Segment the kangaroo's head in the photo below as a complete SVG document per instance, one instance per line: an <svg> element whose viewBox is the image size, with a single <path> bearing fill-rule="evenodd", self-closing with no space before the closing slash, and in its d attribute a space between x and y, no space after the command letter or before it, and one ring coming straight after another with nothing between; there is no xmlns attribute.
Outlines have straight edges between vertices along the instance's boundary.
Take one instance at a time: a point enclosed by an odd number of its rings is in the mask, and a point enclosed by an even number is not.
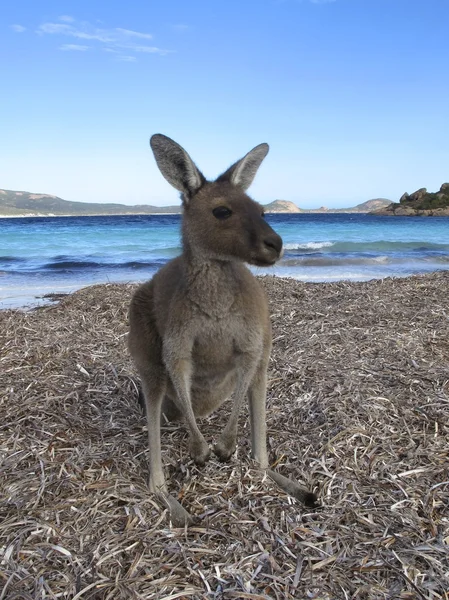
<svg viewBox="0 0 449 600"><path fill-rule="evenodd" d="M184 208L183 225L183 238L185 250L194 255L208 259L225 260L237 259L254 265L263 266L273 265L280 257L282 252L282 239L268 224L264 219L263 208L248 196L245 192L251 184L260 165L270 148L266 143L258 145L221 175L213 182L207 181L184 149L171 139L161 134L156 134L151 137L150 143L158 166L162 174L171 185L180 191Z"/></svg>

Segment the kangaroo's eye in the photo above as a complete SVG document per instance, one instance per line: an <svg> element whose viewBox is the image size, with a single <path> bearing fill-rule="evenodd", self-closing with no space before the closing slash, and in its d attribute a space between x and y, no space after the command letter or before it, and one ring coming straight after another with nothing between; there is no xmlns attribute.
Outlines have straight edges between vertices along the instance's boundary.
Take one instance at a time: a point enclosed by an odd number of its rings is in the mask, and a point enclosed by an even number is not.
<svg viewBox="0 0 449 600"><path fill-rule="evenodd" d="M214 208L212 212L215 217L220 220L229 218L232 214L232 211L228 208L224 206L221 206Z"/></svg>

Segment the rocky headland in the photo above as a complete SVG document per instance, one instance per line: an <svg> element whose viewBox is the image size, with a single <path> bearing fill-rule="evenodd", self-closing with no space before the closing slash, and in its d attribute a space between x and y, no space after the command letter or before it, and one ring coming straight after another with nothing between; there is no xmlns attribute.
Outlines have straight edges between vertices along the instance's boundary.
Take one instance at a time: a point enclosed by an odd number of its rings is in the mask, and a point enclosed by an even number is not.
<svg viewBox="0 0 449 600"><path fill-rule="evenodd" d="M449 183L443 183L438 192L428 192L426 188L421 188L411 194L405 193L402 195L398 203L392 203L388 206L377 211L375 214L389 216L449 216Z"/></svg>

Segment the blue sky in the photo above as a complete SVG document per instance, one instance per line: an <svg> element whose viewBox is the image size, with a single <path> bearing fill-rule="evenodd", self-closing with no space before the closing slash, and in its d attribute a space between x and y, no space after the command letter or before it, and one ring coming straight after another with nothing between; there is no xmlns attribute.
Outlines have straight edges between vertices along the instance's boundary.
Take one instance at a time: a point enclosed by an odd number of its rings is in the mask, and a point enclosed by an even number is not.
<svg viewBox="0 0 449 600"><path fill-rule="evenodd" d="M184 146L207 177L213 178L258 143L269 142L270 151L249 193L264 204L277 198L295 201L300 207L350 206L378 196L396 199L403 193L424 186L433 191L449 178L449 0L146 0L122 1L16 0L1 7L0 33L2 89L0 96L1 143L0 148L0 188L51 193L72 201L170 204L178 202L177 192L158 174L147 142L152 133L163 132Z"/></svg>

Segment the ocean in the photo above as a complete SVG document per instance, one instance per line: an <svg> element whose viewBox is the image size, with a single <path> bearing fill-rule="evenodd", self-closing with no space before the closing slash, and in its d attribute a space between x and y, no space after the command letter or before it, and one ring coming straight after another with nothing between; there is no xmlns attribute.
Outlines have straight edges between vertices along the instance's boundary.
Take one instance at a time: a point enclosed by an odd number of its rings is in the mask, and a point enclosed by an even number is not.
<svg viewBox="0 0 449 600"><path fill-rule="evenodd" d="M137 215L130 216L62 217L0 219L0 308L21 307L43 303L42 296L49 293L65 293L93 283L143 281L149 278L166 262L180 253L180 215ZM255 274L272 274L312 282L347 280L356 281L390 277L399 277L449 268L449 217L383 217L366 214L269 214L266 219L284 239L285 255L278 264L268 269L252 268Z"/></svg>

